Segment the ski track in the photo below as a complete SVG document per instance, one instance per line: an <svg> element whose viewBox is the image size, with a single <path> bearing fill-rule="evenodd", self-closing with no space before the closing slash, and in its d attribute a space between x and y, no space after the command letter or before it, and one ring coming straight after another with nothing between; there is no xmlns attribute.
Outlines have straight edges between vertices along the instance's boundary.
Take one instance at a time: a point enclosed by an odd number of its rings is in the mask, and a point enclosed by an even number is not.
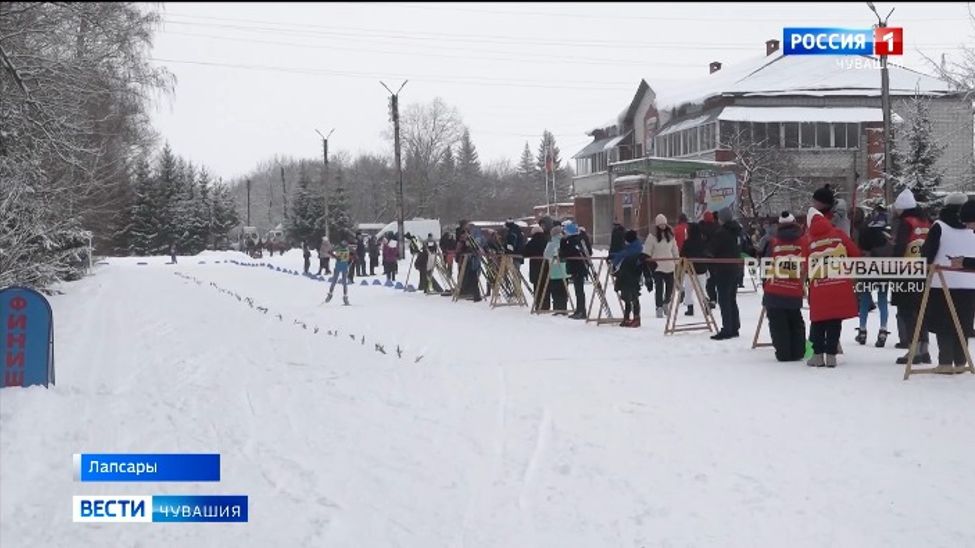
<svg viewBox="0 0 975 548"><path fill-rule="evenodd" d="M321 305L328 284L257 268L218 263L163 265L163 258L149 258L147 267L119 258L51 299L55 313L58 386L0 391L0 546L29 546L527 546L975 546L975 526L966 513L975 478L966 460L975 445L972 379L923 376L903 383L894 350L857 347L848 328L843 335L847 353L833 372L774 362L768 349L749 350L760 296L741 295L743 337L719 345L700 333L663 337L663 321L648 317L642 329L626 330L470 303L377 287L350 286L351 307ZM66 514L71 494L227 493L250 496L250 524L73 525ZM71 482L71 452L221 452L223 480L218 484L83 484ZM211 281L271 309L266 316L209 286ZM302 260L293 253L269 261L294 268ZM172 275L175 270L199 278L201 285ZM644 309L652 312L651 296L644 293ZM376 353L374 343L384 344L388 355Z"/></svg>

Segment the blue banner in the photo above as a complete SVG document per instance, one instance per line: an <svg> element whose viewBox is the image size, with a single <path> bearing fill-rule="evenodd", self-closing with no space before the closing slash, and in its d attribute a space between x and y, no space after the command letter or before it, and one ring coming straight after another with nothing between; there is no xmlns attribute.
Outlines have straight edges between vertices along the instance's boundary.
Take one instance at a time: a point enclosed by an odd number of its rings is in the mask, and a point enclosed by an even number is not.
<svg viewBox="0 0 975 548"><path fill-rule="evenodd" d="M153 495L152 500L152 522L248 522L248 497L237 495Z"/></svg>
<svg viewBox="0 0 975 548"><path fill-rule="evenodd" d="M76 481L88 482L220 482L220 454L74 454L74 476Z"/></svg>
<svg viewBox="0 0 975 548"><path fill-rule="evenodd" d="M8 287L0 291L0 356L3 360L3 369L0 375L0 387L44 385L54 384L53 339L53 315L50 305L45 297L32 289L20 287Z"/></svg>
<svg viewBox="0 0 975 548"><path fill-rule="evenodd" d="M784 28L782 44L783 48L783 55L870 55L874 53L874 29L815 28L804 28Z"/></svg>

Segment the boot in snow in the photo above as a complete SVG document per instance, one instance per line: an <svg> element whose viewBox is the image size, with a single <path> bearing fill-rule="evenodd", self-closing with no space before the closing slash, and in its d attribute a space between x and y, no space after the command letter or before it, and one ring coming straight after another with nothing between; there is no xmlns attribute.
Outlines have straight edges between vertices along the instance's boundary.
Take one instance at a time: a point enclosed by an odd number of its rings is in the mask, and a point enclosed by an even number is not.
<svg viewBox="0 0 975 548"><path fill-rule="evenodd" d="M867 330L863 328L857 328L857 334L855 338L856 342L861 345L865 345L867 338Z"/></svg>
<svg viewBox="0 0 975 548"><path fill-rule="evenodd" d="M332 293L329 293L326 298L325 301L325 303L329 303L332 298Z"/></svg>
<svg viewBox="0 0 975 548"><path fill-rule="evenodd" d="M807 362L807 366L812 367L825 367L825 359L823 354L814 354Z"/></svg>
<svg viewBox="0 0 975 548"><path fill-rule="evenodd" d="M835 368L837 365L837 359L836 355L825 354L825 367L830 368Z"/></svg>
<svg viewBox="0 0 975 548"><path fill-rule="evenodd" d="M628 315L624 315L624 317L621 323L620 324L621 327L629 327L630 321L631 321Z"/></svg>
<svg viewBox="0 0 975 548"><path fill-rule="evenodd" d="M657 307L656 310L656 317L659 318L664 318L664 308L662 307Z"/></svg>
<svg viewBox="0 0 975 548"><path fill-rule="evenodd" d="M629 323L626 327L635 328L639 328L641 325L641 320L639 316L635 316Z"/></svg>
<svg viewBox="0 0 975 548"><path fill-rule="evenodd" d="M343 303L345 306L349 306L350 305L349 301L348 296L343 296Z"/></svg>
<svg viewBox="0 0 975 548"><path fill-rule="evenodd" d="M693 316L694 314L694 309L693 305L688 305L685 314L685 316Z"/></svg>
<svg viewBox="0 0 975 548"><path fill-rule="evenodd" d="M878 333L877 340L875 346L878 348L883 348L885 345L887 337L889 333L886 329L882 328Z"/></svg>

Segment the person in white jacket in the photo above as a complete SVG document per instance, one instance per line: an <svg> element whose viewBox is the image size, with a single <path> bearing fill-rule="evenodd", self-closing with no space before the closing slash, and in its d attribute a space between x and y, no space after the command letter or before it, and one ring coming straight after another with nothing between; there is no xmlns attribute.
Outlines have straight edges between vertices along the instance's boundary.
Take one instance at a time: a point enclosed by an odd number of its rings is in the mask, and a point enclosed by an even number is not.
<svg viewBox="0 0 975 548"><path fill-rule="evenodd" d="M657 264L653 274L655 290L656 317L662 318L668 309L674 288L674 274L679 256L679 252L673 230L668 224L667 219L663 214L658 214L655 219L655 229L647 238L644 245L644 253Z"/></svg>

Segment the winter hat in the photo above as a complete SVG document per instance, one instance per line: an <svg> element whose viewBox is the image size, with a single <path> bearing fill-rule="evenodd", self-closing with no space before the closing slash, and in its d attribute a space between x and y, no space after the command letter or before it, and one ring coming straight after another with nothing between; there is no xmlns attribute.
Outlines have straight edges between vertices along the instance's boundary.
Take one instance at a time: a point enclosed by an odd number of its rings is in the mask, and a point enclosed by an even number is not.
<svg viewBox="0 0 975 548"><path fill-rule="evenodd" d="M813 207L810 207L807 213L806 222L807 226L812 226L812 223L815 217L820 216L818 217L823 217L823 215L820 211Z"/></svg>
<svg viewBox="0 0 975 548"><path fill-rule="evenodd" d="M733 214L731 208L724 208L718 212L718 219L722 224L733 220Z"/></svg>
<svg viewBox="0 0 975 548"><path fill-rule="evenodd" d="M966 223L970 223L975 222L975 199L967 201L961 206L959 216L961 222Z"/></svg>
<svg viewBox="0 0 975 548"><path fill-rule="evenodd" d="M705 211L702 218L703 222L709 223L713 223L715 221L714 216L714 214L710 211Z"/></svg>
<svg viewBox="0 0 975 548"><path fill-rule="evenodd" d="M550 233L551 237L561 236L562 232L562 227L557 225L553 227L552 226Z"/></svg>
<svg viewBox="0 0 975 548"><path fill-rule="evenodd" d="M624 240L628 243L635 242L638 238L638 233L634 230L629 230L625 233Z"/></svg>
<svg viewBox="0 0 975 548"><path fill-rule="evenodd" d="M951 205L960 206L966 203L968 200L967 196L963 193L958 192L954 192L949 194L945 199L945 205Z"/></svg>
<svg viewBox="0 0 975 548"><path fill-rule="evenodd" d="M789 224L796 223L795 217L788 211L783 211L780 216L778 220L778 224Z"/></svg>
<svg viewBox="0 0 975 548"><path fill-rule="evenodd" d="M896 197L893 208L902 211L917 208L917 203L912 191L908 188L906 188Z"/></svg>
<svg viewBox="0 0 975 548"><path fill-rule="evenodd" d="M831 207L835 204L835 194L832 188L828 183L822 187L816 190L813 194L813 200L817 201Z"/></svg>
<svg viewBox="0 0 975 548"><path fill-rule="evenodd" d="M655 225L659 226L668 224L666 216L662 214L658 214L655 218Z"/></svg>
<svg viewBox="0 0 975 548"><path fill-rule="evenodd" d="M398 243L397 240L393 239L387 243L387 246L393 248L397 247Z"/></svg>
<svg viewBox="0 0 975 548"><path fill-rule="evenodd" d="M543 234L543 230L540 226L536 226L531 229L531 235L539 234Z"/></svg>
<svg viewBox="0 0 975 548"><path fill-rule="evenodd" d="M564 230L566 234L570 236L575 235L579 233L579 227L573 222L568 222L564 224Z"/></svg>

